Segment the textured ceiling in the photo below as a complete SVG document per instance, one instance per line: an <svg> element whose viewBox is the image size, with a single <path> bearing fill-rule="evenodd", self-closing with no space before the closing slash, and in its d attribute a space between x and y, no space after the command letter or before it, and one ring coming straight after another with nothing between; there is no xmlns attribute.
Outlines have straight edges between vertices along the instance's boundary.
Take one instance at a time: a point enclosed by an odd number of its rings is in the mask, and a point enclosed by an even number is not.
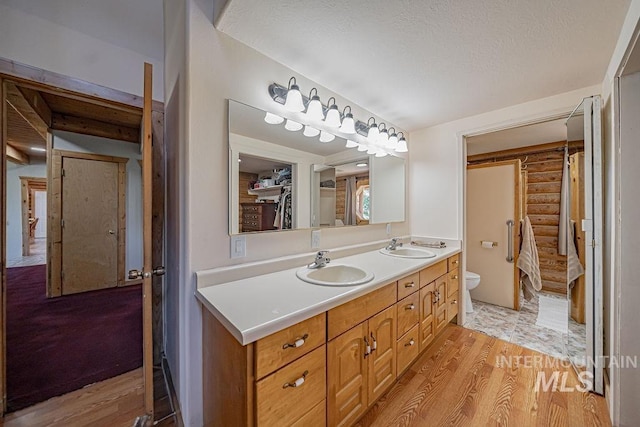
<svg viewBox="0 0 640 427"><path fill-rule="evenodd" d="M0 0L1 4L41 18L101 40L148 56L160 60L164 59L164 47L163 28L164 24L162 0L45 0Z"/></svg>
<svg viewBox="0 0 640 427"><path fill-rule="evenodd" d="M629 4L629 0L475 0L471 1L433 0L354 0L350 1L284 0L230 0L218 23L220 30L393 123L412 130L600 83L603 78Z"/></svg>

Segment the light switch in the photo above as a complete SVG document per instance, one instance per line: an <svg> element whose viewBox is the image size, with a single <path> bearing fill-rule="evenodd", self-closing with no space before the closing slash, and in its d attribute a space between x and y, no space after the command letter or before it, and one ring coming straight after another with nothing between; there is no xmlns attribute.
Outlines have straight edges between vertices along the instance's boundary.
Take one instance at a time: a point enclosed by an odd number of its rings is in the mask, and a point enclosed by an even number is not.
<svg viewBox="0 0 640 427"><path fill-rule="evenodd" d="M246 256L246 236L231 236L231 258L241 258Z"/></svg>
<svg viewBox="0 0 640 427"><path fill-rule="evenodd" d="M311 235L311 248L314 249L319 249L320 247L321 230L312 230Z"/></svg>

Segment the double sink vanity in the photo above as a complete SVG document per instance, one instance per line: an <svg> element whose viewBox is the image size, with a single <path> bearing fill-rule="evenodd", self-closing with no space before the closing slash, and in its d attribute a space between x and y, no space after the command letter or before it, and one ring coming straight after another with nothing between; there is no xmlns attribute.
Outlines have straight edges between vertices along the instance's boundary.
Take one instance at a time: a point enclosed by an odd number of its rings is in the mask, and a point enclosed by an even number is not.
<svg viewBox="0 0 640 427"><path fill-rule="evenodd" d="M460 266L460 247L456 246L426 250L417 246L387 246L330 261L322 251L311 264L222 283L206 272L199 273L197 297L203 305L204 425L264 425L321 426L351 425L372 406L430 345L435 337L458 313Z"/></svg>

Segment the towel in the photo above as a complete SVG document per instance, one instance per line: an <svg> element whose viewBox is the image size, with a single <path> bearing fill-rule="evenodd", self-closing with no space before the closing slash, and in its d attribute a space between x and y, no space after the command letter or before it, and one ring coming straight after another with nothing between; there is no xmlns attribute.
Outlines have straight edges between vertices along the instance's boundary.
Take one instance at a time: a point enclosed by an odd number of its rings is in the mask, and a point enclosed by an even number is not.
<svg viewBox="0 0 640 427"><path fill-rule="evenodd" d="M572 220L569 227L569 230L571 234L570 239L567 246L567 278L569 285L573 282L584 273L584 268L580 262L579 257L577 253L575 237L575 229L576 223Z"/></svg>
<svg viewBox="0 0 640 427"><path fill-rule="evenodd" d="M528 216L524 218L522 246L517 263L517 267L521 270L521 274L520 281L522 286L525 299L529 302L534 296L536 291L540 291L542 287L541 275L540 273L538 253L532 227Z"/></svg>

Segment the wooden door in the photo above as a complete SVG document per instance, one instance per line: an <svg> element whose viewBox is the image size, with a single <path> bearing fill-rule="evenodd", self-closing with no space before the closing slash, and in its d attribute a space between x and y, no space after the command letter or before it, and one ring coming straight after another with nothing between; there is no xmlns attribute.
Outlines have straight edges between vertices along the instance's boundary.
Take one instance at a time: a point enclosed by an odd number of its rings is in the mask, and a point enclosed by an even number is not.
<svg viewBox="0 0 640 427"><path fill-rule="evenodd" d="M148 415L153 419L153 405L154 401L153 392L153 300L152 274L164 274L164 267L159 267L154 270L152 263L153 250L152 245L152 201L153 169L152 143L152 64L144 63L143 115L141 125L143 205L143 323L143 362L145 397L145 409Z"/></svg>
<svg viewBox="0 0 640 427"><path fill-rule="evenodd" d="M119 277L119 268L124 260L120 260L119 239L121 223L120 216L124 209L124 163L110 160L108 156L87 155L67 156L63 153L62 160L61 199L60 197L62 241L61 294L65 295L117 286L125 277Z"/></svg>
<svg viewBox="0 0 640 427"><path fill-rule="evenodd" d="M466 205L466 228L467 232L466 261L467 270L478 274L482 277L481 285L471 292L473 298L496 305L519 310L519 272L516 266L519 247L521 161L517 159L499 162L467 166ZM493 247L483 247L482 242L493 242ZM508 221L512 221L511 236Z"/></svg>
<svg viewBox="0 0 640 427"><path fill-rule="evenodd" d="M353 424L365 411L367 407L367 372L368 360L365 356L365 339L368 335L368 325L365 321L332 340L327 344L327 373L328 377L327 404L329 426L347 426Z"/></svg>
<svg viewBox="0 0 640 427"><path fill-rule="evenodd" d="M368 402L374 402L393 384L396 378L396 353L397 321L396 304L390 307L369 319L369 336L372 347L372 351L369 358L368 377Z"/></svg>
<svg viewBox="0 0 640 427"><path fill-rule="evenodd" d="M434 307L434 327L436 335L445 327L448 321L447 316L447 275L443 275L435 281L435 291L436 299Z"/></svg>
<svg viewBox="0 0 640 427"><path fill-rule="evenodd" d="M420 337L419 348L421 352L432 342L435 336L435 329L434 316L436 300L435 293L435 282L431 282L420 290Z"/></svg>

